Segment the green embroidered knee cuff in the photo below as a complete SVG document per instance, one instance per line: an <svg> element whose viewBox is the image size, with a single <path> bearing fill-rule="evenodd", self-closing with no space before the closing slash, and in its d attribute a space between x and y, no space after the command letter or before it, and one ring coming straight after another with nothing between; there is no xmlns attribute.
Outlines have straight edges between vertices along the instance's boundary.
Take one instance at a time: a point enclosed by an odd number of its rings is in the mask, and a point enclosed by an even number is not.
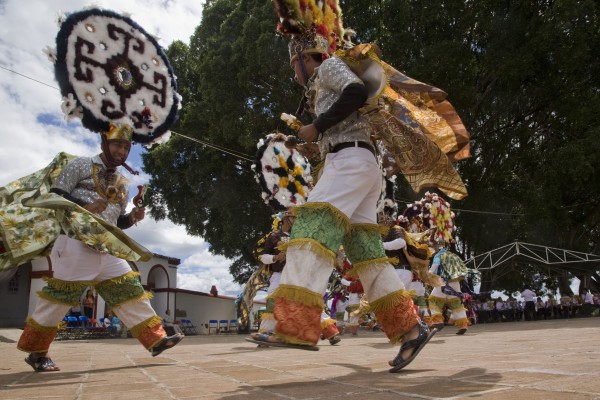
<svg viewBox="0 0 600 400"><path fill-rule="evenodd" d="M335 254L337 253L349 226L349 220L343 213L334 207L327 203L309 203L295 208L294 212L297 216L291 232L290 239L311 239L316 241L328 249Z"/></svg>
<svg viewBox="0 0 600 400"><path fill-rule="evenodd" d="M345 251L348 258L354 265L365 261L374 260L381 260L386 258L385 252L380 234L380 227L375 224L357 224L352 225L345 239L344 246Z"/></svg>
<svg viewBox="0 0 600 400"><path fill-rule="evenodd" d="M102 298L106 301L107 305L111 308L118 306L129 301L151 297L151 294L146 293L137 276L135 273L129 273L123 277L101 282L97 287L98 292Z"/></svg>
<svg viewBox="0 0 600 400"><path fill-rule="evenodd" d="M63 304L73 306L78 305L80 301L80 296L86 287L93 285L93 282L82 281L80 282L68 282L52 278L47 280L48 285L38 292L39 297L54 303Z"/></svg>

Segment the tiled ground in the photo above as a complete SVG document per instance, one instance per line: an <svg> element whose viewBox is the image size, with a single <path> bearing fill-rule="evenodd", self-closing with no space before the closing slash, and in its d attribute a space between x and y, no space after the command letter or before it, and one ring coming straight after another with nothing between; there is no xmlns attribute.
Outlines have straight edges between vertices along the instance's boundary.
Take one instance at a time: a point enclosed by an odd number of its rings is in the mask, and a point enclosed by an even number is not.
<svg viewBox="0 0 600 400"><path fill-rule="evenodd" d="M447 327L435 336L414 362L399 374L389 374L386 362L395 355L397 349L388 344L382 333L360 332L358 337L343 336L343 341L334 347L323 341L318 352L276 348L260 349L248 342L240 335L189 336L177 347L153 359L134 339L102 339L87 341L62 341L53 343L51 355L62 371L52 373L36 373L23 362L24 355L11 341L19 339L20 330L0 329L0 399L73 399L77 400L208 399L370 399L464 399L471 398L491 400L546 399L600 399L600 318L476 325L463 336L455 336L455 329Z"/></svg>

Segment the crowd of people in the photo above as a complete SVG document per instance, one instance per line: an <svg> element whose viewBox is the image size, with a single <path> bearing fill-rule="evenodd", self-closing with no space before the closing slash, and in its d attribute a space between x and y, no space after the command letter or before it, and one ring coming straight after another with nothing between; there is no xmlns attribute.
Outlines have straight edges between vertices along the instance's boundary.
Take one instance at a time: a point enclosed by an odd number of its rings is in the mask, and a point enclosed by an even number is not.
<svg viewBox="0 0 600 400"><path fill-rule="evenodd" d="M545 301L541 296L536 297L533 303L533 308L528 308L525 300L518 300L510 295L506 300L501 297L492 299L490 295L485 296L475 295L464 301L471 323L509 322L518 321L530 321L598 316L600 311L600 295L591 293L588 289L584 288L581 294L570 296L566 294L561 296L547 295Z"/></svg>

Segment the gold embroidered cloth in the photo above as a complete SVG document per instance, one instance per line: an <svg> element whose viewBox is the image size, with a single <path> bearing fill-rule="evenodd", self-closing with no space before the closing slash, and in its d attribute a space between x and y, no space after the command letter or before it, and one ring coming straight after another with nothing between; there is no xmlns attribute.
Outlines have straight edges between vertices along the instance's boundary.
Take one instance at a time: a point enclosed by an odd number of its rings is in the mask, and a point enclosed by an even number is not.
<svg viewBox="0 0 600 400"><path fill-rule="evenodd" d="M459 200L467 196L467 191L452 162L469 157L469 134L451 104L446 99L446 92L408 77L381 60L378 49L374 46L365 44L337 53L364 82L368 87L380 89L369 98L368 104L362 110L372 129L374 138L382 141L395 160L394 173L401 171L415 192L428 187L438 188L451 198Z"/></svg>
<svg viewBox="0 0 600 400"><path fill-rule="evenodd" d="M129 237L119 229L74 203L69 201L58 195L48 192L63 167L75 157L64 153L59 153L46 168L12 182L0 188L0 236L4 250L0 254L0 271L16 267L36 257L47 254L61 230L70 237L81 241L94 250L105 252L129 261L148 260L152 257L152 253Z"/></svg>

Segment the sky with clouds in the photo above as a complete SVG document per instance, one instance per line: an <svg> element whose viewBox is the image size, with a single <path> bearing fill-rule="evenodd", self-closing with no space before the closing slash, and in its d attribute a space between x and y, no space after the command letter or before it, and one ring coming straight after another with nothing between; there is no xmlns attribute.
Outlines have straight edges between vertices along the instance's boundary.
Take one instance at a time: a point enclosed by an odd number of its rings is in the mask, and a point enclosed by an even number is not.
<svg viewBox="0 0 600 400"><path fill-rule="evenodd" d="M59 29L55 21L59 12L72 12L91 5L127 14L150 34L156 36L160 45L165 48L176 39L187 43L201 19L203 1L182 0L105 0L92 3L74 0L0 0L0 83L0 114L2 143L0 147L0 185L29 174L47 165L59 151L84 156L90 156L99 153L99 140L97 136L83 128L79 122L65 122L60 106L62 100L53 72L53 66L42 50L48 46L55 47L55 36ZM210 253L208 244L201 238L187 235L184 227L175 225L169 221L155 221L148 217L137 226L127 230L128 234L153 252L181 259L178 276L178 288L209 292L212 285L216 285L220 294L236 296L242 288L234 282L228 270L230 261L220 256L215 256ZM128 162L134 169L141 171L140 146L134 146ZM135 186L148 181L149 177L142 172L138 177L131 177L131 191L135 193ZM17 74L25 75L40 82L36 82Z"/></svg>

